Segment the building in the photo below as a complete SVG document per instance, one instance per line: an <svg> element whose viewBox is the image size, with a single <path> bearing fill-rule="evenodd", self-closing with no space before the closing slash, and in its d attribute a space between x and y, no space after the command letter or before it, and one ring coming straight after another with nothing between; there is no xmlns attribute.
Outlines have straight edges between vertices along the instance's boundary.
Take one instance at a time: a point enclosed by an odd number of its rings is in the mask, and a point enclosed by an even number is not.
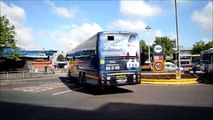
<svg viewBox="0 0 213 120"><path fill-rule="evenodd" d="M191 69L193 64L194 64L193 61L195 59L199 59L199 55L192 55L191 52L192 48L190 47L186 47L180 46L180 60L181 66L189 70ZM173 54L174 63L175 62L177 62L177 56L174 56L177 54ZM177 50L177 48L174 48L175 53Z"/></svg>
<svg viewBox="0 0 213 120"><path fill-rule="evenodd" d="M17 60L4 60L0 58L1 69L0 69L1 71L20 70L26 70L33 69L36 71L42 71L46 65L46 67L48 67L52 66L55 61L56 61L59 54L62 54L62 51L57 50L53 50L37 49L29 49L9 48L5 48L0 50L0 55L6 57L11 55L13 51L14 52L18 52L20 54L19 58L21 59Z"/></svg>

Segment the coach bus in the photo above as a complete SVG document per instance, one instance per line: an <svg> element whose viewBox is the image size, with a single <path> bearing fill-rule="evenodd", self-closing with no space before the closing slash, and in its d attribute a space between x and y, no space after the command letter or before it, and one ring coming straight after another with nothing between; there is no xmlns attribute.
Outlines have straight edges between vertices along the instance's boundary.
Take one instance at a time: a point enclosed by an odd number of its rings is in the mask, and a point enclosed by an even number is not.
<svg viewBox="0 0 213 120"><path fill-rule="evenodd" d="M193 65L197 63L200 63L201 59L200 54L194 54L196 55L192 55L191 58L191 64Z"/></svg>
<svg viewBox="0 0 213 120"><path fill-rule="evenodd" d="M197 67L200 67L201 58L200 54L195 54L193 55L184 55L180 56L181 66L186 69L189 70L191 70L194 65L197 64Z"/></svg>
<svg viewBox="0 0 213 120"><path fill-rule="evenodd" d="M209 74L213 74L213 48L210 48L210 49L202 51L201 52L201 60L202 62L201 65L202 63L201 70Z"/></svg>
<svg viewBox="0 0 213 120"><path fill-rule="evenodd" d="M139 41L137 33L128 32L124 32L118 31L120 32L99 32L70 51L67 55L68 59L70 59L70 67L68 73L68 77L77 77L80 84L84 86L87 84L98 86L101 88L104 88L108 86L116 86L125 85L136 84L140 83L140 74L141 70L140 65L140 52Z"/></svg>

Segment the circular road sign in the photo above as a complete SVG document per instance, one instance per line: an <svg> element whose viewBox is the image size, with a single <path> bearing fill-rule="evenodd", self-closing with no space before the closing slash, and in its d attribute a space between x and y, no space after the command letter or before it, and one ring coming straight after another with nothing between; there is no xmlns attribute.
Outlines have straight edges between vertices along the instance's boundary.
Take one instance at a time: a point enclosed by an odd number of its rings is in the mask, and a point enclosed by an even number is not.
<svg viewBox="0 0 213 120"><path fill-rule="evenodd" d="M163 68L163 63L161 62L157 62L154 64L154 68L158 71L161 71Z"/></svg>
<svg viewBox="0 0 213 120"><path fill-rule="evenodd" d="M157 53L161 53L163 49L161 45L157 45L154 47L154 51Z"/></svg>

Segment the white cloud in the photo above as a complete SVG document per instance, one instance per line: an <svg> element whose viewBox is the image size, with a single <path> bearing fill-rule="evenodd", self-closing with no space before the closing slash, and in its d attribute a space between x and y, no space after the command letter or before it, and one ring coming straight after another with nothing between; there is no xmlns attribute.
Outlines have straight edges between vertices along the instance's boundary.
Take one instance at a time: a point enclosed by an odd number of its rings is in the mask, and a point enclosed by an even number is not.
<svg viewBox="0 0 213 120"><path fill-rule="evenodd" d="M9 6L3 2L1 1L0 0L1 6L1 13L2 15L6 15L9 20L13 23L19 24L17 23L23 23L25 20L25 11L21 8L17 6L13 5L15 4L10 4L10 6Z"/></svg>
<svg viewBox="0 0 213 120"><path fill-rule="evenodd" d="M146 4L145 2L140 0L141 1L137 0L139 1L135 0L131 1L121 0L120 3L120 12L125 15L131 17L149 17L159 14L161 11L162 10L158 7Z"/></svg>
<svg viewBox="0 0 213 120"><path fill-rule="evenodd" d="M213 41L207 38L204 38L200 41L202 41L206 44L211 41Z"/></svg>
<svg viewBox="0 0 213 120"><path fill-rule="evenodd" d="M211 1L209 1L207 5L201 10L197 11L194 11L192 15L192 20L198 23L198 24L204 31L211 32L212 34L213 28L213 23L212 25L213 17L213 2Z"/></svg>
<svg viewBox="0 0 213 120"><path fill-rule="evenodd" d="M162 36L162 32L159 30L155 30L157 31L153 32L150 29L148 33L145 29L145 28L147 25L144 21L143 17L144 18L152 17L158 15L162 12L162 9L160 7L148 4L148 2L144 2L143 0L132 0L134 1L126 0L121 0L120 3L120 11L126 18L124 21L123 19L117 20L108 25L108 27L109 29L122 30L136 32L139 34L139 39L144 39L147 44L150 45L154 42L156 36Z"/></svg>
<svg viewBox="0 0 213 120"><path fill-rule="evenodd" d="M17 46L24 48L30 48L35 46L34 43L32 36L32 29L30 27L26 27L24 26L25 18L25 13L24 9L21 8L12 4L8 5L3 2L1 2L1 13L2 15L6 15L6 16L15 27L16 29L15 28L16 33L17 37L16 35L17 43L16 41Z"/></svg>
<svg viewBox="0 0 213 120"><path fill-rule="evenodd" d="M102 29L98 24L94 23L91 24L87 23L83 23L83 24L79 26L77 25L70 25L70 27L67 26L65 29L67 29L67 32L63 32L63 30L58 30L53 31L50 40L51 40L50 42L54 48L59 48L63 50L70 50L72 49L85 40L89 38L95 34L100 31L102 31Z"/></svg>
<svg viewBox="0 0 213 120"><path fill-rule="evenodd" d="M145 29L146 24L142 21L140 20L118 20L116 21L115 21L108 25L108 29L115 30L122 30L126 31L139 32L144 31Z"/></svg>
<svg viewBox="0 0 213 120"><path fill-rule="evenodd" d="M63 7L59 7L55 5L55 4L48 0L45 0L45 4L46 3L52 7L52 11L60 16L67 18L73 18L77 12L79 10L75 7L73 7L68 9Z"/></svg>
<svg viewBox="0 0 213 120"><path fill-rule="evenodd" d="M168 36L170 40L176 40L177 36L176 33L172 32L168 34L170 35Z"/></svg>
<svg viewBox="0 0 213 120"><path fill-rule="evenodd" d="M155 36L158 37L162 37L163 35L162 31L160 30L155 30L154 33Z"/></svg>

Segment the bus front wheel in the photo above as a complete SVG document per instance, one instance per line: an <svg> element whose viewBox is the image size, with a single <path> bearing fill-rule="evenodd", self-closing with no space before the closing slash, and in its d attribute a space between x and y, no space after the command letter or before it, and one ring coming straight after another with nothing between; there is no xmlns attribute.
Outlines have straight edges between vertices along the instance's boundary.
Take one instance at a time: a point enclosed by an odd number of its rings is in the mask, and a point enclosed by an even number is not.
<svg viewBox="0 0 213 120"><path fill-rule="evenodd" d="M87 85L86 84L85 72L79 72L79 84L83 86Z"/></svg>

